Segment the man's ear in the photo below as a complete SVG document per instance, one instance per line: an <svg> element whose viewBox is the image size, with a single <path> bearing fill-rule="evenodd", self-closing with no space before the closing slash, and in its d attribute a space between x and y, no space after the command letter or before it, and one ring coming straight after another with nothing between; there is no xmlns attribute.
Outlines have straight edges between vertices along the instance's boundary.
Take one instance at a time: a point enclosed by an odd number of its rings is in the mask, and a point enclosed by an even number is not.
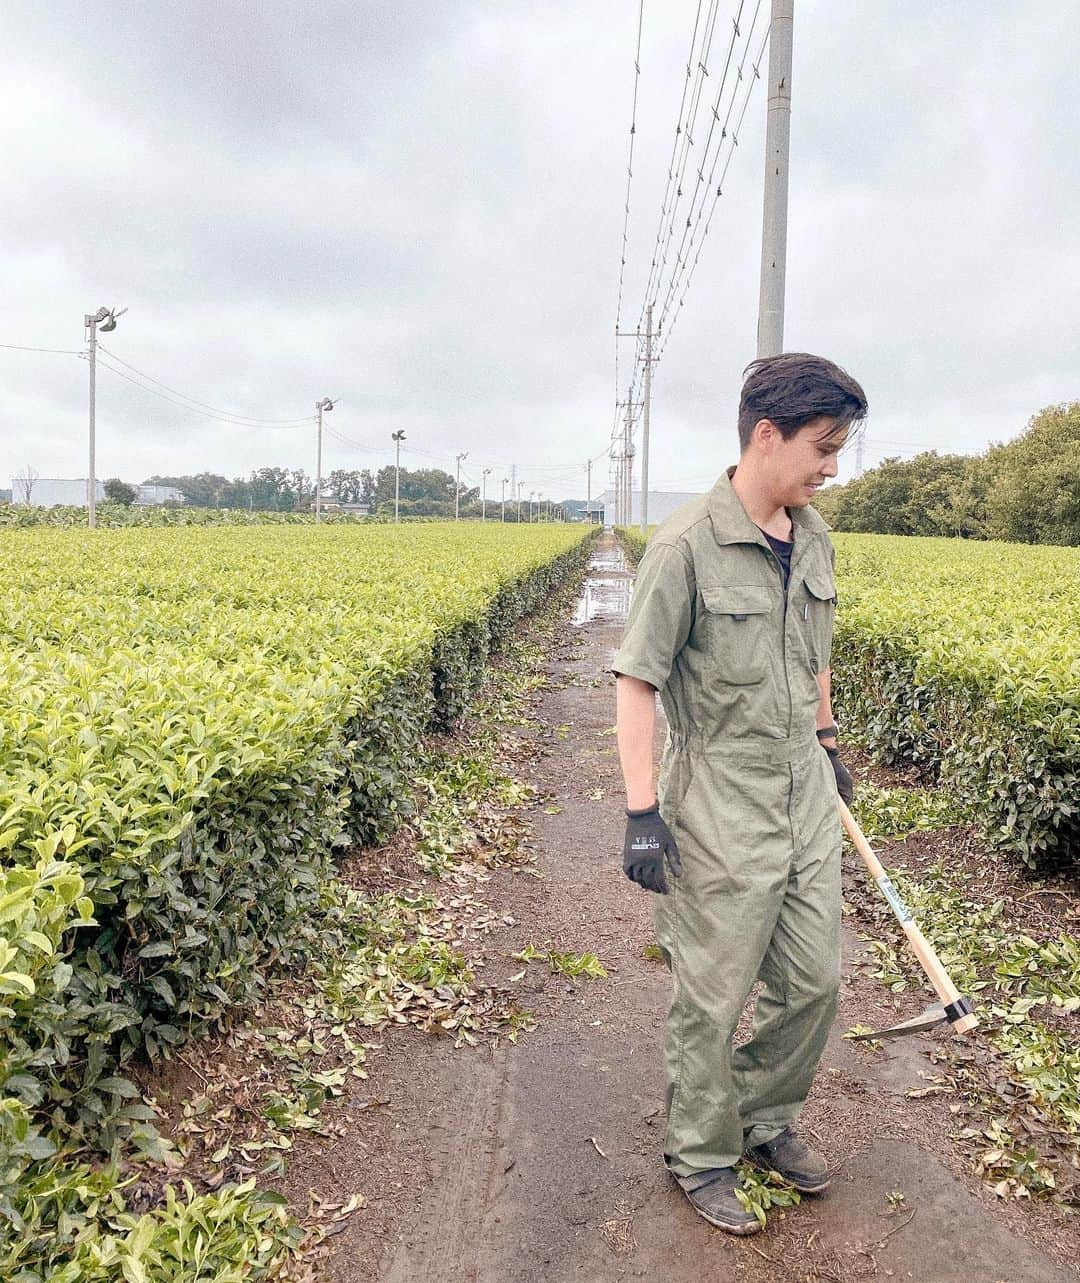
<svg viewBox="0 0 1080 1283"><path fill-rule="evenodd" d="M779 430L773 421L767 417L758 420L755 424L751 434L751 440L766 453L770 453L781 438Z"/></svg>

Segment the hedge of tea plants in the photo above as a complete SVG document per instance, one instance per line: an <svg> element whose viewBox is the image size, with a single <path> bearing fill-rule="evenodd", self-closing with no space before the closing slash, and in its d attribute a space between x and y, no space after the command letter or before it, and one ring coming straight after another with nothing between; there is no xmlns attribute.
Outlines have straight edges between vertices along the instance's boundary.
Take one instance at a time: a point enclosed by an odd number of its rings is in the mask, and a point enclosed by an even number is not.
<svg viewBox="0 0 1080 1283"><path fill-rule="evenodd" d="M833 658L833 700L840 722L855 727L884 761L917 763L947 784L981 821L990 839L1034 869L1047 869L1080 858L1080 549L926 538L836 534L838 603Z"/></svg>
<svg viewBox="0 0 1080 1283"><path fill-rule="evenodd" d="M10 1099L15 1131L26 1137L22 1108L108 1148L143 1125L147 1114L116 1070L136 1049L153 1056L219 1021L232 1005L258 999L271 968L300 964L309 941L299 926L315 910L335 847L385 837L408 810L413 767L425 737L450 725L480 680L489 652L523 614L542 602L587 557L587 535L579 526L282 527L155 530L11 530L0 533L0 850L6 881L0 887L0 1097Z"/></svg>

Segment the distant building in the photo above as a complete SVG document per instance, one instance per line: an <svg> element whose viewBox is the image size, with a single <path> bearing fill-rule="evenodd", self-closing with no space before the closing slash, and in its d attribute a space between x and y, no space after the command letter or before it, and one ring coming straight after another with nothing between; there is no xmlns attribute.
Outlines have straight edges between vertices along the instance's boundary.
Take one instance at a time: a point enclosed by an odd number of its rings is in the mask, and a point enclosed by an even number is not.
<svg viewBox="0 0 1080 1283"><path fill-rule="evenodd" d="M0 488L0 503L5 504L10 504L12 501L12 495L13 493L11 489L4 489Z"/></svg>
<svg viewBox="0 0 1080 1283"><path fill-rule="evenodd" d="M135 487L136 495L134 502L135 506L159 506L167 504L184 504L184 493L175 487L164 485L142 484Z"/></svg>
<svg viewBox="0 0 1080 1283"><path fill-rule="evenodd" d="M679 508L693 499L700 497L698 493L650 491L648 493L647 517L650 525L660 524ZM606 525L615 525L617 496L615 490L609 490L602 493L594 502L594 507L601 509L600 520ZM640 524L641 499L641 490L635 490L632 494L632 513L630 521L624 524L635 525Z"/></svg>
<svg viewBox="0 0 1080 1283"><path fill-rule="evenodd" d="M39 477L29 482L29 497L26 492L28 483L25 477L12 477L12 495L14 504L26 504L31 507L86 506L88 501L88 479L63 479ZM104 484L100 480L95 483L96 501L101 502L105 499Z"/></svg>

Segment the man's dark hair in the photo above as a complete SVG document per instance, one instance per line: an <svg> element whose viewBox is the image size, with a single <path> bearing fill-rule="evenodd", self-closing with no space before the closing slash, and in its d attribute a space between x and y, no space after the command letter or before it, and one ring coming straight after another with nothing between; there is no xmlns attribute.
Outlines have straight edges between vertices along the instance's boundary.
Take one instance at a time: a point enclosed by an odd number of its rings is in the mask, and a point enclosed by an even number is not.
<svg viewBox="0 0 1080 1283"><path fill-rule="evenodd" d="M867 398L860 384L836 364L822 357L806 353L784 353L777 356L757 359L746 366L739 408L738 429L741 449L746 450L755 424L766 417L775 424L785 440L790 439L807 423L821 416L837 419L833 435L846 434L852 425L864 419L868 410Z"/></svg>

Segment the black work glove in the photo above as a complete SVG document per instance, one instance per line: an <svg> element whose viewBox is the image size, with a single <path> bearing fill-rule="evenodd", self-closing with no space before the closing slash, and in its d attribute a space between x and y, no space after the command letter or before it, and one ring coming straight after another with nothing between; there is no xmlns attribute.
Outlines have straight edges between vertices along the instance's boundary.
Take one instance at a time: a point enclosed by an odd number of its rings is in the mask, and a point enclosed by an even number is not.
<svg viewBox="0 0 1080 1283"><path fill-rule="evenodd" d="M664 859L666 854L673 876L678 877L683 871L676 843L660 813L656 804L647 809L627 812L627 825L624 843L623 868L629 878L648 890L666 895L669 888L665 874Z"/></svg>
<svg viewBox="0 0 1080 1283"><path fill-rule="evenodd" d="M825 749L833 768L838 794L849 808L853 803L853 781L851 775L840 759L839 752L836 747L826 747Z"/></svg>

